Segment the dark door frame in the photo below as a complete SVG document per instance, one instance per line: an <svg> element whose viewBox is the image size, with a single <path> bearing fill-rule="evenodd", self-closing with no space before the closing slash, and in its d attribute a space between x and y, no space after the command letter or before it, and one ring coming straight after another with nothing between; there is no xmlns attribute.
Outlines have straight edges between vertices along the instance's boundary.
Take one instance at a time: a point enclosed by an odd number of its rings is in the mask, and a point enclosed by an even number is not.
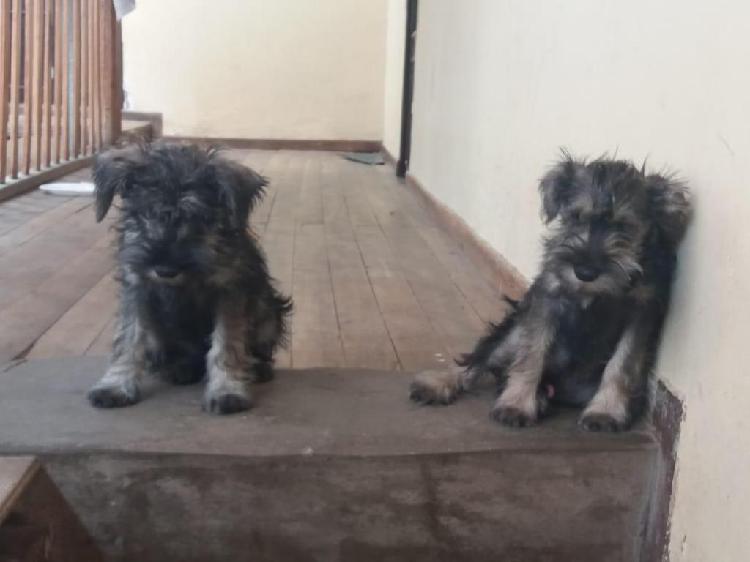
<svg viewBox="0 0 750 562"><path fill-rule="evenodd" d="M408 169L411 151L412 121L412 109L414 89L415 57L418 0L407 0L406 13L406 25L404 59L404 69L401 118L401 135L399 157L396 169L397 176L404 177Z"/></svg>

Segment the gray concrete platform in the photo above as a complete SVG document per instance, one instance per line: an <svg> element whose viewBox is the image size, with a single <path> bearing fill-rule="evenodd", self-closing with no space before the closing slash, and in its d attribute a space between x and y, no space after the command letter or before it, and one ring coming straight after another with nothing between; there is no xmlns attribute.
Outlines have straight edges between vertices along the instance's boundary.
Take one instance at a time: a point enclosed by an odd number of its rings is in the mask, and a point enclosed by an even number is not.
<svg viewBox="0 0 750 562"><path fill-rule="evenodd" d="M88 358L26 362L0 373L0 454L36 453L90 532L112 560L167 561L253 560L348 561L494 560L523 561L636 561L657 450L646 429L619 435L588 434L576 428L574 413L561 413L526 431L503 429L488 421L491 391L467 397L450 407L420 407L407 401L408 377L394 373L325 370L279 372L275 381L254 387L257 406L248 413L222 418L207 415L200 410L201 385L177 388L149 380L142 403L122 410L93 410L84 394L106 367L103 360Z"/></svg>

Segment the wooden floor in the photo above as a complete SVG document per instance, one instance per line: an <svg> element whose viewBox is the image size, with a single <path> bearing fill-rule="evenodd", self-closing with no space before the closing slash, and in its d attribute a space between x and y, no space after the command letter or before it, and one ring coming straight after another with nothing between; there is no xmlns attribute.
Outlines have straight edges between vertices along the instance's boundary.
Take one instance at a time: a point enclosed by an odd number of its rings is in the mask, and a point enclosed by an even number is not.
<svg viewBox="0 0 750 562"><path fill-rule="evenodd" d="M414 194L396 179L390 166L367 166L346 161L333 152L235 150L230 154L269 177L271 185L267 196L251 217L251 224L262 240L272 272L283 291L293 295L295 305L290 346L278 356L278 365L286 367L342 366L412 371L446 364L451 358L470 349L489 319L498 319L505 309L497 281L483 277L453 240L436 225ZM107 354L111 342L116 304L110 223L95 224L90 198L67 198L35 192L0 204L0 365L13 359ZM88 179L88 172L80 172L66 179Z"/></svg>

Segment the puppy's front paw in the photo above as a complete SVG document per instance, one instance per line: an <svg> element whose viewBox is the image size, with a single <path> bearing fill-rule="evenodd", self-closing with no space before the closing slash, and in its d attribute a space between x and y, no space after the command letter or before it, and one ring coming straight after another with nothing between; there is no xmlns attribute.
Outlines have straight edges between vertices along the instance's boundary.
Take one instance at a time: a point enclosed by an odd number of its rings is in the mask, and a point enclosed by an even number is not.
<svg viewBox="0 0 750 562"><path fill-rule="evenodd" d="M459 378L459 373L446 373L434 371L426 371L417 374L410 386L409 398L413 401L422 404L436 404L447 405L453 403L456 399L460 391Z"/></svg>
<svg viewBox="0 0 750 562"><path fill-rule="evenodd" d="M94 407L101 408L115 408L128 406L137 403L140 397L138 386L132 381L112 383L110 382L104 383L99 383L90 390L87 396L89 401Z"/></svg>
<svg viewBox="0 0 750 562"><path fill-rule="evenodd" d="M629 426L628 422L616 419L615 417L605 413L586 413L579 419L579 424L584 430L595 432L618 432L627 430Z"/></svg>
<svg viewBox="0 0 750 562"><path fill-rule="evenodd" d="M252 406L252 401L247 391L238 389L221 389L208 390L204 396L203 405L203 409L209 413L222 415L235 413L247 410Z"/></svg>
<svg viewBox="0 0 750 562"><path fill-rule="evenodd" d="M535 424L537 420L537 417L521 410L517 408L506 406L496 406L490 413L490 418L496 422L507 427L518 428L528 427Z"/></svg>

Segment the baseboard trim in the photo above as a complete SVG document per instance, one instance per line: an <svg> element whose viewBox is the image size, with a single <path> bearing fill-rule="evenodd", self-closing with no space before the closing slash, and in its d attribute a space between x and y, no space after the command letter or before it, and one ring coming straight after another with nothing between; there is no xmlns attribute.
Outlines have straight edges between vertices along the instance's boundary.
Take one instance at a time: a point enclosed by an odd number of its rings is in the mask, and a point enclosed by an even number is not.
<svg viewBox="0 0 750 562"><path fill-rule="evenodd" d="M650 420L659 449L659 456L654 469L654 478L649 502L644 519L643 540L640 560L644 562L668 562L671 515L677 449L681 424L684 418L684 405L662 382L657 380L655 385Z"/></svg>
<svg viewBox="0 0 750 562"><path fill-rule="evenodd" d="M93 161L93 156L88 156L62 163L53 167L16 180L12 180L8 183L0 188L0 202L4 201L33 190L44 184L91 165Z"/></svg>
<svg viewBox="0 0 750 562"><path fill-rule="evenodd" d="M168 135L163 137L166 140L177 142L188 142L202 144L211 144L226 148L243 149L288 150L307 150L349 152L379 152L381 145L380 141L366 140L335 140L313 139L279 139L192 137Z"/></svg>
<svg viewBox="0 0 750 562"><path fill-rule="evenodd" d="M528 288L529 284L526 278L503 256L478 236L466 222L451 209L437 199L411 174L407 172L404 183L411 188L420 198L427 209L441 226L446 229L468 255L472 262L483 268L488 273L498 280L504 294L514 299L520 299Z"/></svg>

